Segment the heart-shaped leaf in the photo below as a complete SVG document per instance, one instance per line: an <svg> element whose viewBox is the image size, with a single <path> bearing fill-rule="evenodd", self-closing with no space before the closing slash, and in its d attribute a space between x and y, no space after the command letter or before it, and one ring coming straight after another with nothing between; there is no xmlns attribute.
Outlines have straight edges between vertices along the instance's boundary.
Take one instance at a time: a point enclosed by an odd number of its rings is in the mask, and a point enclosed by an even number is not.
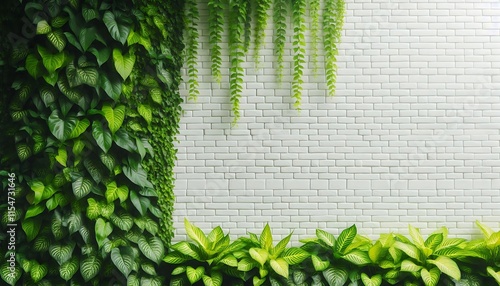
<svg viewBox="0 0 500 286"><path fill-rule="evenodd" d="M120 128L123 123L123 121L125 117L125 106L123 105L119 105L117 106L113 109L109 104L105 104L102 108L102 111L108 123L109 128L113 135L119 128Z"/></svg>
<svg viewBox="0 0 500 286"><path fill-rule="evenodd" d="M123 44L125 44L126 41L130 32L130 27L128 24L124 23L118 23L113 12L109 11L105 11L103 18L103 21L108 29L109 32L112 37Z"/></svg>
<svg viewBox="0 0 500 286"><path fill-rule="evenodd" d="M114 65L118 73L119 73L123 80L127 79L128 77L131 73L133 69L136 59L136 58L135 54L131 53L124 55L122 53L119 49L115 48L113 51L112 56L113 54Z"/></svg>
<svg viewBox="0 0 500 286"><path fill-rule="evenodd" d="M104 128L102 123L98 121L94 121L92 127L92 134L97 144L103 151L107 153L110 148L111 148L113 140L111 134L108 130Z"/></svg>

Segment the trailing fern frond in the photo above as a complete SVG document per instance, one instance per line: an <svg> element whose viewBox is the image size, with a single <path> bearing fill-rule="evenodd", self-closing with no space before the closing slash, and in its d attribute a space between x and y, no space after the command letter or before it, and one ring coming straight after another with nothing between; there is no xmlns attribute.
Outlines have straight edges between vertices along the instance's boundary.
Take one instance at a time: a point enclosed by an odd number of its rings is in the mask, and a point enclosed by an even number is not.
<svg viewBox="0 0 500 286"><path fill-rule="evenodd" d="M275 26L275 30L276 34L274 38L275 52L277 59L277 66L278 64L277 70L278 80L281 81L283 72L284 64L283 66L284 58L284 51L286 39L286 32L287 24L286 20L287 10L287 0L274 0L274 10L273 19Z"/></svg>
<svg viewBox="0 0 500 286"><path fill-rule="evenodd" d="M224 25L223 21L224 13L224 6L222 0L211 0L208 2L209 16L209 31L210 29L209 41L211 48L211 59L212 63L211 68L213 77L215 78L216 82L221 83L221 71L220 71L222 63L221 52L221 48L220 44L222 41L222 34L224 30Z"/></svg>
<svg viewBox="0 0 500 286"><path fill-rule="evenodd" d="M230 16L229 39L230 61L230 91L231 95L230 100L232 104L233 117L233 125L236 124L240 116L239 106L242 90L243 92L243 80L244 70L242 66L244 55L244 44L243 40L244 34L244 29L247 12L247 6L242 3L238 3L238 1L230 1Z"/></svg>
<svg viewBox="0 0 500 286"><path fill-rule="evenodd" d="M196 67L197 66L198 50L198 40L199 34L197 28L197 22L199 19L199 14L196 0L187 0L186 5L186 13L185 17L186 29L186 56L187 70L189 78L188 83L189 87L189 91L188 98L191 100L196 100L199 94L198 71Z"/></svg>
<svg viewBox="0 0 500 286"><path fill-rule="evenodd" d="M313 64L313 71L315 75L317 73L318 65L318 45L319 21L320 0L311 0L310 3L309 10L311 21L311 29L310 27L311 35L311 57Z"/></svg>
<svg viewBox="0 0 500 286"><path fill-rule="evenodd" d="M251 25L253 12L253 8L256 6L252 4L255 1L247 0L243 0L242 6L243 4L245 7L245 13L244 34L244 52L248 52L251 41Z"/></svg>
<svg viewBox="0 0 500 286"><path fill-rule="evenodd" d="M294 62L292 90L292 96L295 100L294 107L299 110L301 105L303 86L302 88L303 80L303 71L305 62L305 35L306 25L305 27L306 0L294 0L293 5L293 15L294 33L293 38L294 54L293 56Z"/></svg>
<svg viewBox="0 0 500 286"><path fill-rule="evenodd" d="M255 33L255 46L254 59L256 64L260 63L259 62L259 51L262 45L263 41L265 37L265 30L267 26L268 12L271 6L271 0L256 0L256 21L254 33Z"/></svg>
<svg viewBox="0 0 500 286"><path fill-rule="evenodd" d="M331 96L335 95L336 83L337 62L338 48L337 46L340 42L344 20L345 2L342 0L327 0L325 10L323 17L324 34L325 60L325 71L328 91Z"/></svg>

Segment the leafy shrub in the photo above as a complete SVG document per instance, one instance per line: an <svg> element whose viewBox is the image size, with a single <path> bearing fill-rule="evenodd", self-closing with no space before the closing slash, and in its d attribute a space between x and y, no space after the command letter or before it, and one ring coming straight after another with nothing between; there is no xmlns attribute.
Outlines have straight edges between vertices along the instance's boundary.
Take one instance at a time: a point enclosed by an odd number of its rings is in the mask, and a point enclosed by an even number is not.
<svg viewBox="0 0 500 286"><path fill-rule="evenodd" d="M171 247L172 251L166 257L164 261L174 266L170 285L202 285L209 286L232 285L245 285L350 286L374 286L389 285L412 286L435 286L440 285L479 286L500 284L498 249L500 232L495 232L485 225L477 222L484 234L484 239L468 241L461 238L449 238L447 229L443 227L437 230L424 240L419 229L409 226L410 239L400 234L383 234L376 242L359 235L355 225L343 230L338 237L320 229L316 230L316 237L302 240L302 247L287 248L291 235L287 236L274 246L269 225L265 226L260 236L251 233L231 243L228 235L224 235L220 227L214 228L207 237L200 229L185 220L186 232L193 242L181 241Z"/></svg>

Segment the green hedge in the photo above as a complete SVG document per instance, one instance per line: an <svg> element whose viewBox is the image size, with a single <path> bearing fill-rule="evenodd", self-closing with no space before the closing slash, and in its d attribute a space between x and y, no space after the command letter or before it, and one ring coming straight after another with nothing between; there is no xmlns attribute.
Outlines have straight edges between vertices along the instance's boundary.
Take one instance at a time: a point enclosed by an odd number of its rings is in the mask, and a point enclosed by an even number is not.
<svg viewBox="0 0 500 286"><path fill-rule="evenodd" d="M435 231L425 239L418 229L409 225L409 237L395 233L383 234L376 242L358 234L355 225L343 230L337 237L320 229L316 230L316 237L301 240L302 245L298 247L287 247L291 234L274 245L270 227L266 225L260 236L252 233L231 242L228 234L224 234L222 228L216 227L207 236L197 227L185 220L186 232L191 241L181 241L171 246L171 252L163 259L170 267L170 285L255 285L300 285L361 286L398 285L411 286L423 285L428 286L443 285L480 286L500 284L500 231L496 232L484 224L476 222L484 235L482 239L470 240L448 237L448 229L443 227Z"/></svg>

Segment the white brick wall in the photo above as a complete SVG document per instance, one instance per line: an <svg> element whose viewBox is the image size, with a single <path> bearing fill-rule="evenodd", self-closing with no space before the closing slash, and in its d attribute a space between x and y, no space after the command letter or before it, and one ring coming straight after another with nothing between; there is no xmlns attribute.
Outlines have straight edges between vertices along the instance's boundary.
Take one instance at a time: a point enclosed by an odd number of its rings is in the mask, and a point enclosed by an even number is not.
<svg viewBox="0 0 500 286"><path fill-rule="evenodd" d="M335 233L355 222L360 233L376 238L378 234L393 231L406 233L409 222L427 233L443 225L451 227L451 234L466 237L479 234L473 223L477 219L499 229L500 208L500 5L498 0L348 0L342 42L339 53L337 93L335 97L326 97L323 69L313 76L311 63L306 73L301 114L294 110L290 96L290 70L285 68L284 83L277 83L270 20L260 66L256 70L251 50L247 57L244 95L241 104L242 115L237 128L230 128L231 121L227 69L223 69L223 84L215 84L211 78L206 4L201 4L200 95L197 102L185 102L179 133L175 212L176 240L184 239L183 218L187 217L205 230L220 225L234 236L260 231L265 223L269 222L277 238L293 230L295 239L311 236L318 227ZM291 60L289 44L286 59L288 68ZM228 67L227 48L224 52L225 66ZM183 83L180 91L186 96L186 87Z"/></svg>

